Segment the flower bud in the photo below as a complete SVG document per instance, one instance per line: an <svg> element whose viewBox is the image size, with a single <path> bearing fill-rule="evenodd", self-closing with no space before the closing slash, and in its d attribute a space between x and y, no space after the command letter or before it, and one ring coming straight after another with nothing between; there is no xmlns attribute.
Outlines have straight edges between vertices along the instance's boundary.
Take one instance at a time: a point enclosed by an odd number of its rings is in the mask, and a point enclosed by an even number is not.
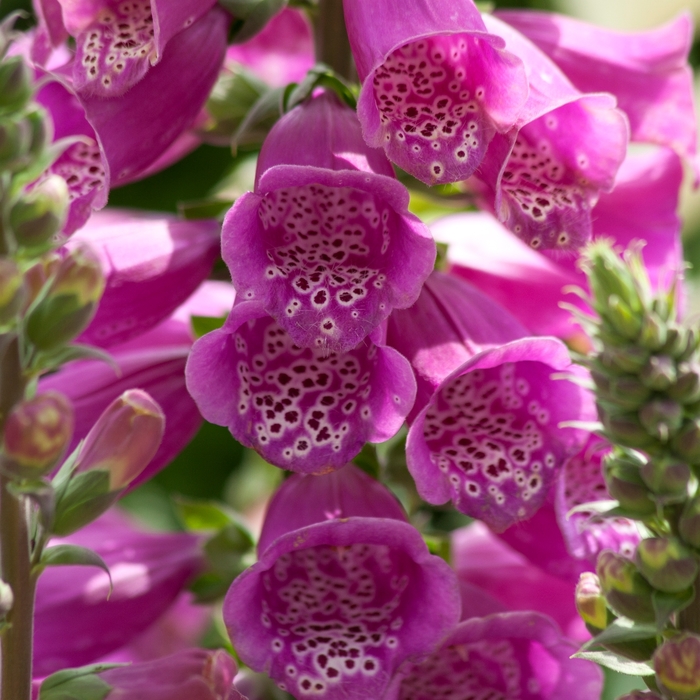
<svg viewBox="0 0 700 700"><path fill-rule="evenodd" d="M26 147L28 144L28 134L22 123L7 119L0 122L0 165L2 169L12 170L14 165L26 151Z"/></svg>
<svg viewBox="0 0 700 700"><path fill-rule="evenodd" d="M685 404L693 403L700 399L700 366L696 363L688 363L684 362L679 365L678 370L678 376L674 384L666 390L666 394L671 398Z"/></svg>
<svg viewBox="0 0 700 700"><path fill-rule="evenodd" d="M151 460L161 442L165 425L165 417L159 405L145 391L134 389L125 392L104 411L88 434L78 457L75 473L97 470L109 471L109 485L110 491L122 490L141 473Z"/></svg>
<svg viewBox="0 0 700 700"><path fill-rule="evenodd" d="M640 374L641 379L648 388L658 391L664 391L670 387L676 380L676 365L674 360L670 357L662 355L660 356L651 356L647 364Z"/></svg>
<svg viewBox="0 0 700 700"><path fill-rule="evenodd" d="M613 369L629 373L636 373L642 370L648 361L650 351L635 345L627 347L606 347L601 354L601 361L606 368Z"/></svg>
<svg viewBox="0 0 700 700"><path fill-rule="evenodd" d="M665 323L658 318L655 314L646 314L643 319L639 340L640 345L652 351L658 351L663 347L667 339L667 329Z"/></svg>
<svg viewBox="0 0 700 700"><path fill-rule="evenodd" d="M104 287L104 279L99 261L88 247L80 247L72 250L61 262L47 295L30 314L27 321L27 336L40 350L51 350L72 340L87 326L93 316Z"/></svg>
<svg viewBox="0 0 700 700"><path fill-rule="evenodd" d="M591 572L584 572L580 576L576 589L575 596L576 607L580 616L589 627L597 631L601 631L607 627L609 615L605 598L597 575Z"/></svg>
<svg viewBox="0 0 700 700"><path fill-rule="evenodd" d="M601 587L611 608L619 614L638 622L653 622L655 618L655 613L652 602L652 588L636 569L631 561L611 550L604 550L599 554L596 567Z"/></svg>
<svg viewBox="0 0 700 700"><path fill-rule="evenodd" d="M0 113L8 113L20 111L30 99L32 93L31 84L31 77L28 69L20 55L5 59L0 65Z"/></svg>
<svg viewBox="0 0 700 700"><path fill-rule="evenodd" d="M642 407L639 413L640 422L648 432L663 442L667 441L670 435L675 434L681 427L683 420L683 409L681 405L674 401L667 399L655 399Z"/></svg>
<svg viewBox="0 0 700 700"><path fill-rule="evenodd" d="M7 258L0 258L0 325L6 324L12 321L20 309L26 297L26 291L24 283L24 276L14 262Z"/></svg>
<svg viewBox="0 0 700 700"><path fill-rule="evenodd" d="M632 413L628 413L612 416L604 412L601 416L602 421L609 435L610 441L628 447L642 449L654 444L655 440L642 425L636 414Z"/></svg>
<svg viewBox="0 0 700 700"><path fill-rule="evenodd" d="M630 376L611 379L610 384L610 393L609 397L603 397L623 409L631 410L638 409L650 395L650 390L637 378Z"/></svg>
<svg viewBox="0 0 700 700"><path fill-rule="evenodd" d="M671 441L671 447L678 456L692 465L700 462L700 419L686 419L680 429Z"/></svg>
<svg viewBox="0 0 700 700"><path fill-rule="evenodd" d="M680 592L688 588L693 584L698 572L698 566L694 556L678 541L671 538L659 537L645 539L640 542L636 550L635 561L639 572L658 590L670 593Z"/></svg>
<svg viewBox="0 0 700 700"><path fill-rule="evenodd" d="M634 455L630 454L621 455L609 454L604 459L603 467L606 484L609 492L612 497L619 501L621 506L627 510L641 517L653 514L656 510L656 506L650 497L649 489L642 479L640 471L645 463L641 458L637 459Z"/></svg>
<svg viewBox="0 0 700 700"><path fill-rule="evenodd" d="M74 423L73 409L67 398L58 392L50 391L16 405L7 417L4 428L3 449L6 469L22 477L38 477L50 471L62 455L72 436Z"/></svg>
<svg viewBox="0 0 700 700"><path fill-rule="evenodd" d="M687 631L675 637L667 640L658 648L653 657L654 669L656 673L656 680L665 697L675 700L695 700L700 697L700 637Z"/></svg>
<svg viewBox="0 0 700 700"><path fill-rule="evenodd" d="M62 229L65 220L68 204L68 190L65 180L57 175L51 175L38 185L15 204L10 211L10 222L18 247L33 249L42 247Z"/></svg>
<svg viewBox="0 0 700 700"><path fill-rule="evenodd" d="M588 255L589 267L588 271L589 281L596 308L600 315L604 315L611 296L615 296L629 306L632 312L639 314L642 309L639 297L632 274L612 248L602 245L591 246Z"/></svg>
<svg viewBox="0 0 700 700"><path fill-rule="evenodd" d="M638 314L634 313L627 304L616 295L611 295L608 300L608 304L601 314L613 327L616 333L630 340L636 340L642 328L642 322Z"/></svg>
<svg viewBox="0 0 700 700"><path fill-rule="evenodd" d="M641 467L640 474L643 481L654 494L670 499L686 500L688 484L691 475L689 466L683 462L664 459L658 459L654 459Z"/></svg>
<svg viewBox="0 0 700 700"><path fill-rule="evenodd" d="M684 542L697 549L700 549L700 496L696 495L695 497L686 502L681 516L679 520L679 533Z"/></svg>

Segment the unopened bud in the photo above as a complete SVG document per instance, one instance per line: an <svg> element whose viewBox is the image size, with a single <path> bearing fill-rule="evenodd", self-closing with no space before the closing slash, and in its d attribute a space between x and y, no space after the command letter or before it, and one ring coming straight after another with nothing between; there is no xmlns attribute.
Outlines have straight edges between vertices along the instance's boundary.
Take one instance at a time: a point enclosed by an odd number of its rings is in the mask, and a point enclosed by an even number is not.
<svg viewBox="0 0 700 700"><path fill-rule="evenodd" d="M641 302L630 271L617 254L605 243L591 245L588 254L588 273L590 286L593 294L596 309L603 316L611 296L616 296L628 306L637 315L641 310Z"/></svg>
<svg viewBox="0 0 700 700"><path fill-rule="evenodd" d="M28 102L32 93L30 72L20 55L5 59L0 65L0 113L8 113L20 111Z"/></svg>
<svg viewBox="0 0 700 700"><path fill-rule="evenodd" d="M142 473L155 454L161 442L164 430L165 418L160 406L144 391L136 389L125 392L104 411L88 434L78 457L75 473L97 470L109 472L109 487L111 491L123 489Z"/></svg>
<svg viewBox="0 0 700 700"><path fill-rule="evenodd" d="M580 616L587 625L598 631L605 629L608 624L608 619L609 615L605 598L597 575L591 572L586 572L581 574L576 588L575 597L577 610Z"/></svg>
<svg viewBox="0 0 700 700"><path fill-rule="evenodd" d="M678 376L674 384L665 391L669 397L678 401L684 404L689 404L700 400L700 367L695 363L682 363L678 369Z"/></svg>
<svg viewBox="0 0 700 700"><path fill-rule="evenodd" d="M693 328L682 328L680 331L680 337L673 355L677 362L689 361L697 351L700 343L700 331Z"/></svg>
<svg viewBox="0 0 700 700"><path fill-rule="evenodd" d="M671 447L678 456L692 465L700 463L700 419L686 419L680 429L671 441Z"/></svg>
<svg viewBox="0 0 700 700"><path fill-rule="evenodd" d="M62 228L65 220L68 204L68 190L65 180L57 175L51 175L27 194L14 205L10 213L10 223L18 246L31 249L41 248L55 236Z"/></svg>
<svg viewBox="0 0 700 700"><path fill-rule="evenodd" d="M640 473L644 482L652 493L667 499L676 499L685 500L691 474L689 466L683 462L666 460L662 458L655 458L641 468Z"/></svg>
<svg viewBox="0 0 700 700"><path fill-rule="evenodd" d="M635 377L621 377L610 380L610 400L622 409L631 410L638 409L649 397L651 392L640 380Z"/></svg>
<svg viewBox="0 0 700 700"><path fill-rule="evenodd" d="M679 533L685 543L697 549L700 549L700 496L696 496L685 503L682 514L679 520Z"/></svg>
<svg viewBox="0 0 700 700"><path fill-rule="evenodd" d="M633 455L621 455L610 453L604 458L603 469L606 485L611 496L620 502L621 506L628 511L641 517L653 514L656 510L656 504L651 500L649 489L642 479L640 470L646 462L641 458L637 458Z"/></svg>
<svg viewBox="0 0 700 700"><path fill-rule="evenodd" d="M601 361L606 368L629 373L636 373L642 370L648 361L649 357L649 351L638 346L633 345L628 347L606 347L601 354Z"/></svg>
<svg viewBox="0 0 700 700"><path fill-rule="evenodd" d="M677 540L671 538L660 537L644 539L638 545L635 556L635 560L638 570L654 588L663 592L674 593L682 591L688 588L693 584L698 572L698 566L694 556Z"/></svg>
<svg viewBox="0 0 700 700"><path fill-rule="evenodd" d="M664 391L674 383L676 379L676 362L670 357L663 355L661 356L651 356L647 364L642 371L640 376L644 384L651 389L659 391Z"/></svg>
<svg viewBox="0 0 700 700"><path fill-rule="evenodd" d="M99 260L86 246L73 249L61 262L47 295L30 314L27 321L27 336L41 350L51 350L72 340L87 326L93 316L104 287L104 279Z"/></svg>
<svg viewBox="0 0 700 700"><path fill-rule="evenodd" d="M667 338L667 331L665 323L654 314L649 313L644 316L639 337L639 343L644 347L654 352L660 350L666 342Z"/></svg>
<svg viewBox="0 0 700 700"><path fill-rule="evenodd" d="M685 632L665 641L656 651L653 657L654 669L656 673L656 680L665 697L675 700L696 700L700 695L700 637L689 632Z"/></svg>
<svg viewBox="0 0 700 700"><path fill-rule="evenodd" d="M653 590L649 584L641 575L631 561L611 550L604 550L599 555L597 561L597 572L603 592L610 607L617 613L638 622L655 622L655 613L652 602L652 596Z"/></svg>
<svg viewBox="0 0 700 700"><path fill-rule="evenodd" d="M642 449L653 445L656 441L642 425L637 415L633 413L629 413L614 415L603 413L601 416L602 421L610 436L610 441L627 447Z"/></svg>
<svg viewBox="0 0 700 700"><path fill-rule="evenodd" d="M13 320L16 316L26 298L26 291L24 283L24 276L15 263L9 259L0 257L0 326L8 323Z"/></svg>
<svg viewBox="0 0 700 700"><path fill-rule="evenodd" d="M73 409L68 399L60 393L50 391L16 405L7 417L4 428L4 464L7 470L23 477L38 477L50 471L58 461L71 439L74 423Z"/></svg>
<svg viewBox="0 0 700 700"><path fill-rule="evenodd" d="M681 405L674 401L669 399L656 399L646 404L639 412L639 416L641 424L649 433L663 442L665 442L680 429L683 421L683 409Z"/></svg>
<svg viewBox="0 0 700 700"><path fill-rule="evenodd" d="M608 300L608 303L601 315L605 317L612 326L616 333L629 340L636 340L642 328L642 322L638 314L634 313L627 304L616 295L611 295Z"/></svg>

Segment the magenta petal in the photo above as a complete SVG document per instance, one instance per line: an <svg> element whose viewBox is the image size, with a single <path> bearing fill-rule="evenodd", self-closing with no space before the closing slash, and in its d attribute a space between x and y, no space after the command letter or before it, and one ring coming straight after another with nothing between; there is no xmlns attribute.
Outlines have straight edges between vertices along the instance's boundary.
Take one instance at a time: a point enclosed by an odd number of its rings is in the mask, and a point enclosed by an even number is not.
<svg viewBox="0 0 700 700"><path fill-rule="evenodd" d="M111 171L113 186L134 179L134 174L147 168L192 124L199 113L217 76L225 53L228 16L221 9L213 8L190 27L172 38L162 60L148 71L140 81L120 97L105 98L100 96L80 95L88 120L94 128Z"/></svg>
<svg viewBox="0 0 700 700"><path fill-rule="evenodd" d="M483 618L472 618L461 623L448 635L439 648L422 663L404 667L385 700L432 700L439 694L479 698L518 698L524 700L589 700L600 697L603 685L602 671L592 662L569 658L577 649L576 645L561 636L561 632L550 618L533 612L497 613Z"/></svg>
<svg viewBox="0 0 700 700"><path fill-rule="evenodd" d="M203 563L198 537L183 533L150 533L137 528L116 511L111 511L68 538L51 540L51 545L72 544L93 549L104 559L111 571L113 590L109 595L109 579L106 574L92 567L60 567L47 569L40 578L37 589L34 646L34 675L41 677L63 668L83 665L94 661L129 642L148 627L166 611Z"/></svg>
<svg viewBox="0 0 700 700"><path fill-rule="evenodd" d="M351 463L334 472L321 476L295 474L285 480L279 488L268 505L263 528L258 543L258 551L263 553L274 540L292 530L296 530L325 520L352 517L390 518L405 522L407 518L397 499L387 488Z"/></svg>
<svg viewBox="0 0 700 700"><path fill-rule="evenodd" d="M112 211L95 214L89 223L72 238L68 248L80 243L88 243L100 260L106 281L106 286L95 316L80 338L82 342L105 347L126 341L148 330L162 321L187 299L208 275L219 249L218 222L212 220L182 221L173 216L151 216L124 211Z"/></svg>
<svg viewBox="0 0 700 700"><path fill-rule="evenodd" d="M227 426L235 438L247 446L253 447L268 461L282 468L305 473L321 473L340 468L356 455L365 443L387 440L399 430L415 399L415 381L408 362L394 350L382 345L380 329L376 329L365 343L343 354L332 354L308 348L299 348L282 328L266 314L259 302L245 302L235 306L223 328L209 333L194 344L186 370L188 388L206 419L214 423Z"/></svg>
<svg viewBox="0 0 700 700"><path fill-rule="evenodd" d="M573 369L565 345L551 338L523 338L494 349L482 351L458 367L440 383L428 405L419 413L410 428L406 447L408 466L421 496L429 502L439 504L451 498L456 508L466 514L482 520L500 532L515 522L531 517L542 504L559 468L579 447L583 438L581 431L558 427L562 421L589 419L593 417L591 397L571 381L551 378L554 373Z"/></svg>
<svg viewBox="0 0 700 700"><path fill-rule="evenodd" d="M422 1L406 6L393 0L385 0L369 4L360 0L344 0L348 34L363 85L358 105L358 114L366 140L372 146L383 147L392 161L427 184L458 181L469 177L479 165L495 131L506 131L513 125L527 96L527 82L521 60L504 50L502 40L486 32L483 21L471 0L437 4Z"/></svg>
<svg viewBox="0 0 700 700"><path fill-rule="evenodd" d="M625 112L630 122L632 140L653 143L669 147L695 165L697 132L694 102L692 72L687 62L692 36L692 20L689 14L683 14L661 27L648 31L623 33L595 26L561 15L540 12L498 11L497 16L521 32L552 58L577 88L584 92L606 91L616 95L619 108Z"/></svg>
<svg viewBox="0 0 700 700"><path fill-rule="evenodd" d="M319 696L333 700L362 700L381 697L393 674L402 662L430 651L458 619L460 602L455 574L444 561L430 554L418 532L407 523L385 518L351 517L329 520L288 532L269 545L258 561L234 582L224 602L224 619L234 645L242 660L255 670L267 672L282 689L291 691L298 700Z"/></svg>
<svg viewBox="0 0 700 700"><path fill-rule="evenodd" d="M313 38L310 23L302 11L290 8L285 8L271 19L262 31L245 43L228 46L225 63L234 62L241 64L249 71L269 85L275 87L282 86L292 82L300 82L314 64Z"/></svg>

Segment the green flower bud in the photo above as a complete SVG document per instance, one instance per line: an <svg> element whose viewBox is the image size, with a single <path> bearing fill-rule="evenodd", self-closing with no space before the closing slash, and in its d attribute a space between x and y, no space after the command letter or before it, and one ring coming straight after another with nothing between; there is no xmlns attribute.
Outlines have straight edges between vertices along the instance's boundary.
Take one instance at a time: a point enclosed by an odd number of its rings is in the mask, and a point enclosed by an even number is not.
<svg viewBox="0 0 700 700"><path fill-rule="evenodd" d="M700 549L700 495L697 495L686 503L679 521L679 533L685 543L697 549Z"/></svg>
<svg viewBox="0 0 700 700"><path fill-rule="evenodd" d="M643 319L641 327L641 332L639 336L639 344L654 352L660 350L665 345L667 338L667 329L665 323L658 318L655 314L646 314Z"/></svg>
<svg viewBox="0 0 700 700"><path fill-rule="evenodd" d="M676 380L677 375L676 370L676 363L672 358L664 355L658 356L650 356L648 363L641 372L640 377L645 386L657 391L664 391L670 387Z"/></svg>
<svg viewBox="0 0 700 700"><path fill-rule="evenodd" d="M598 578L593 572L586 572L581 574L576 588L575 597L577 611L589 628L593 628L596 631L601 631L607 627L609 615L606 601Z"/></svg>
<svg viewBox="0 0 700 700"><path fill-rule="evenodd" d="M23 59L19 56L7 58L0 64L0 113L18 112L25 106L31 97L32 93L30 73Z"/></svg>
<svg viewBox="0 0 700 700"><path fill-rule="evenodd" d="M684 404L690 404L700 400L700 366L696 363L683 362L678 367L678 376L674 384L665 391L669 397L678 401Z"/></svg>
<svg viewBox="0 0 700 700"><path fill-rule="evenodd" d="M641 478L653 494L673 500L685 500L691 473L689 466L685 463L661 458L662 459L654 459L643 466L640 470Z"/></svg>
<svg viewBox="0 0 700 700"><path fill-rule="evenodd" d="M600 359L602 363L606 368L628 373L638 373L644 368L649 358L649 350L638 346L622 347L614 347L606 347L601 354Z"/></svg>
<svg viewBox="0 0 700 700"><path fill-rule="evenodd" d="M40 350L51 350L69 342L83 331L93 316L104 287L104 279L99 260L87 247L80 247L72 250L61 262L47 295L30 314L27 320L27 336Z"/></svg>
<svg viewBox="0 0 700 700"><path fill-rule="evenodd" d="M655 444L656 441L642 425L636 414L629 413L612 416L606 413L600 417L609 435L610 441L627 447L643 449Z"/></svg>
<svg viewBox="0 0 700 700"><path fill-rule="evenodd" d="M649 433L663 442L667 441L671 435L675 434L681 427L683 420L683 409L681 405L674 401L669 399L656 399L643 406L639 412L640 421L643 426Z"/></svg>
<svg viewBox="0 0 700 700"><path fill-rule="evenodd" d="M609 400L621 408L627 410L631 410L638 409L649 397L651 392L638 378L629 376L612 379L610 383L610 396Z"/></svg>
<svg viewBox="0 0 700 700"><path fill-rule="evenodd" d="M18 267L9 258L0 258L0 325L6 324L12 321L16 316L26 298L27 294L24 282L24 277Z"/></svg>
<svg viewBox="0 0 700 700"><path fill-rule="evenodd" d="M64 179L57 175L51 175L38 185L12 207L10 214L10 223L18 246L31 249L41 248L62 229L65 219L69 202L67 185Z"/></svg>
<svg viewBox="0 0 700 700"><path fill-rule="evenodd" d="M607 242L592 244L589 249L587 262L589 282L593 296L595 308L601 316L605 315L610 297L615 296L627 305L634 314L639 314L642 310L641 302L631 272Z"/></svg>
<svg viewBox="0 0 700 700"><path fill-rule="evenodd" d="M68 399L60 393L51 391L19 403L12 409L5 422L3 439L4 469L23 478L37 478L48 472L54 467L65 450L73 433L74 419L72 406Z"/></svg>
<svg viewBox="0 0 700 700"><path fill-rule="evenodd" d="M698 351L698 347L700 343L700 330L692 328L682 328L680 331L680 337L673 355L677 362L683 362L691 359L694 354Z"/></svg>
<svg viewBox="0 0 700 700"><path fill-rule="evenodd" d="M635 559L638 570L655 589L668 593L675 593L683 591L693 585L698 572L698 567L695 557L677 539L659 537L645 539L640 542L636 550Z"/></svg>
<svg viewBox="0 0 700 700"><path fill-rule="evenodd" d="M3 169L12 170L14 165L21 156L25 154L27 146L27 137L26 128L23 132L22 124L14 121L4 120L0 122L0 165Z"/></svg>
<svg viewBox="0 0 700 700"><path fill-rule="evenodd" d="M606 484L609 492L612 497L619 501L622 507L640 517L650 515L656 512L656 504L651 500L649 489L641 477L641 469L645 463L642 459L638 459L633 455L620 455L612 453L604 457L603 468Z"/></svg>
<svg viewBox="0 0 700 700"><path fill-rule="evenodd" d="M697 700L700 696L700 637L689 632L685 632L665 641L655 652L653 659L657 682L665 697L675 700Z"/></svg>
<svg viewBox="0 0 700 700"><path fill-rule="evenodd" d="M655 613L652 601L653 590L649 584L636 569L631 561L611 550L603 550L598 557L596 567L601 586L610 607L617 613L638 622L655 622Z"/></svg>
<svg viewBox="0 0 700 700"><path fill-rule="evenodd" d="M671 447L678 456L692 465L700 463L700 419L686 419L680 429L671 441Z"/></svg>

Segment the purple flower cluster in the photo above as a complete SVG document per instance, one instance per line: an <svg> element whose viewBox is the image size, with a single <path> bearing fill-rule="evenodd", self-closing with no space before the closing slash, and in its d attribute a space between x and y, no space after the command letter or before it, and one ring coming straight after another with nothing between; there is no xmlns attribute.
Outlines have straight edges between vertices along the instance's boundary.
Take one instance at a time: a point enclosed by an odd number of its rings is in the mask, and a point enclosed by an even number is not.
<svg viewBox="0 0 700 700"><path fill-rule="evenodd" d="M251 43L226 49L231 17L212 0L37 0L38 27L27 50L40 85L37 98L51 116L59 155L45 172L65 179L71 204L62 234L65 254L89 244L104 274L106 292L79 342L110 353L117 368L91 358L71 362L39 380L40 391L60 391L71 400L76 417L71 451L88 435L96 417L129 387L144 388L160 405L166 421L162 445L132 485L150 478L184 448L204 420L227 427L235 439L290 475L269 501L254 563L232 583L222 615L239 660L300 700L413 700L475 698L587 700L601 695L602 675L593 664L570 657L586 634L574 611L573 583L605 548L629 557L641 537L632 521L601 519L593 502L609 500L600 464L607 445L584 429L597 416L584 369L572 363L566 343L584 351L591 341L558 305L565 299L585 311L586 303L562 288L586 283L574 253L591 238L608 237L623 245L641 238L654 287L682 269L677 208L683 158L697 170L687 16L655 31L623 36L548 13L504 12L481 14L472 0L344 0L345 20L361 86L356 112L327 85L315 89L273 125L260 151L252 190L237 198L222 223L220 250L233 284L206 281L219 250L218 222L104 209L110 188L146 177L183 156L199 142L191 130L208 117L204 104L218 75L240 62L271 84L301 78L311 65L309 26L296 11L284 10ZM195 636L169 644L170 661L139 654L138 636L150 628L153 649L165 643L153 626L174 604L193 614L182 589L204 566L199 535L143 533L111 514L57 543L93 547L111 567L114 590L107 605L108 576L95 570L53 570L41 579L37 595L35 675L101 659L134 660L148 663L99 673L116 697L150 697L147 682L174 699L238 700L232 659L191 649ZM451 565L433 552L390 490L351 463L367 444L393 440L406 425L405 462L420 499L481 521L453 534ZM485 211L449 215L427 227L409 208L411 177L429 185L452 183ZM221 326L195 340L191 316L226 317ZM436 242L449 244L445 265L436 271ZM632 142L653 145L627 156Z"/></svg>

